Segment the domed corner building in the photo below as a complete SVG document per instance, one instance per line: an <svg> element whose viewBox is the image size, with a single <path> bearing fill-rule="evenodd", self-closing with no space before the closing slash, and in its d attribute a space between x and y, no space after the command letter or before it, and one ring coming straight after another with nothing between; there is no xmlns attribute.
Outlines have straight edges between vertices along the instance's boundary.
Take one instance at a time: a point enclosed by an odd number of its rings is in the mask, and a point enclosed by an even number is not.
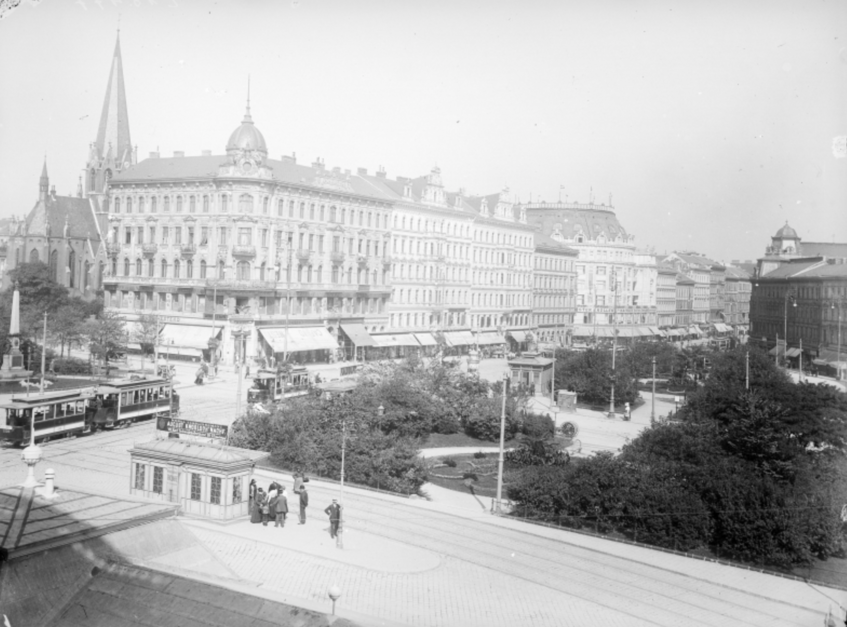
<svg viewBox="0 0 847 627"><path fill-rule="evenodd" d="M577 279L577 288L573 335L575 343L612 340L616 326L619 338L631 338L657 335L655 302L644 302L641 286L645 277L639 277L638 256L633 235L629 234L620 223L611 205L588 203L538 202L524 205L527 221L542 233L578 251L578 259L575 264ZM653 263L651 277L655 280L656 269ZM616 281L618 288L617 292L612 288Z"/></svg>

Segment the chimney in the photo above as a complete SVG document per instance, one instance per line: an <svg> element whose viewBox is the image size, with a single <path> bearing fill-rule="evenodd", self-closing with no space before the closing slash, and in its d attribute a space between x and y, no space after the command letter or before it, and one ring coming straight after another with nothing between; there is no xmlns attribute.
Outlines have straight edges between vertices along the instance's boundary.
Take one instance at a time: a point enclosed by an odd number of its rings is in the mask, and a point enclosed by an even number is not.
<svg viewBox="0 0 847 627"><path fill-rule="evenodd" d="M320 170L324 169L324 165L320 158L318 156L317 160L312 163L312 167Z"/></svg>
<svg viewBox="0 0 847 627"><path fill-rule="evenodd" d="M380 178L386 178L386 172L382 166L379 166L379 168L377 172L376 171L376 176Z"/></svg>
<svg viewBox="0 0 847 627"><path fill-rule="evenodd" d="M348 179L351 173L351 170L349 169L345 169L344 172L347 178L348 176Z"/></svg>
<svg viewBox="0 0 847 627"><path fill-rule="evenodd" d="M201 152L201 156L211 156L212 154L211 150L202 150Z"/></svg>
<svg viewBox="0 0 847 627"><path fill-rule="evenodd" d="M296 157L288 155L282 155L281 161L284 163L289 164L296 164Z"/></svg>
<svg viewBox="0 0 847 627"><path fill-rule="evenodd" d="M336 174L340 174L341 172L341 171L340 167L333 167L332 172Z"/></svg>
<svg viewBox="0 0 847 627"><path fill-rule="evenodd" d="M150 152L149 154L149 158L152 159L157 159L160 157L160 153L157 151L155 152Z"/></svg>
<svg viewBox="0 0 847 627"><path fill-rule="evenodd" d="M362 176L367 176L368 172L367 168L358 167L357 171L357 175Z"/></svg>
<svg viewBox="0 0 847 627"><path fill-rule="evenodd" d="M181 158L185 156L185 155L184 151L174 151L173 156L176 158Z"/></svg>

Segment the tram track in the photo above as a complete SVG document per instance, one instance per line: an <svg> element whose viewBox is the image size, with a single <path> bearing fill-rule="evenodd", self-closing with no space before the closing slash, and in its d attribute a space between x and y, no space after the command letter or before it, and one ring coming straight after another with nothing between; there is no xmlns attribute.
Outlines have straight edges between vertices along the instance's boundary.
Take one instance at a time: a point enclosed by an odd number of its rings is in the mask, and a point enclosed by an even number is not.
<svg viewBox="0 0 847 627"><path fill-rule="evenodd" d="M380 499L356 494L354 499L367 501L369 516L354 514L348 519L351 525L362 524L362 530L469 561L511 576L517 576L543 586L618 610L622 601L626 603L627 613L658 625L698 624L703 625L726 625L728 620L740 625L793 625L813 623L820 615L814 610L767 597L759 597L770 601L767 611L750 609L750 593L672 571L590 550L560 541L522 533L516 547L516 531L503 529L486 523L458 518L439 512L425 512L423 517L419 508L403 504L387 504ZM668 609L685 596L684 612ZM681 577L697 583L695 588L679 585ZM409 516L398 516L398 507L404 510ZM556 561L559 557L568 559L567 565ZM558 549L551 554L551 543ZM404 524L413 519L414 525Z"/></svg>

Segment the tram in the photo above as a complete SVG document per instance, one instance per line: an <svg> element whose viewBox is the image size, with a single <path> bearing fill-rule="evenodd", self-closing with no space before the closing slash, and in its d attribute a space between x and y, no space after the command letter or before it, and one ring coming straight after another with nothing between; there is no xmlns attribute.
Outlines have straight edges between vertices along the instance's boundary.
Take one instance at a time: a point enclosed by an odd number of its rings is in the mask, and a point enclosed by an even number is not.
<svg viewBox="0 0 847 627"><path fill-rule="evenodd" d="M254 378L253 383L247 394L248 404L265 403L279 401L285 398L307 395L310 389L309 372L304 366L294 366L290 372L278 372L272 369L260 369Z"/></svg>
<svg viewBox="0 0 847 627"><path fill-rule="evenodd" d="M179 397L171 388L170 382L160 378L116 381L85 388L13 397L11 401L0 405L0 439L16 445L25 445L30 442L33 428L35 442L90 433L99 429L113 429L127 426L133 422L158 416L176 414L179 409Z"/></svg>

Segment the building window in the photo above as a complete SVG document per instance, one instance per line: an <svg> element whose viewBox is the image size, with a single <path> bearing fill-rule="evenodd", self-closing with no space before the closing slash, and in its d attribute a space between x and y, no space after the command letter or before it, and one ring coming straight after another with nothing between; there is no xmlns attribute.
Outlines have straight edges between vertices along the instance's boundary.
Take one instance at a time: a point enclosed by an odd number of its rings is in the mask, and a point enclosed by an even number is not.
<svg viewBox="0 0 847 627"><path fill-rule="evenodd" d="M221 197L221 212L226 213L228 209L228 201L227 196L228 195L224 194Z"/></svg>
<svg viewBox="0 0 847 627"><path fill-rule="evenodd" d="M163 200L163 211L165 212L169 212L170 210L170 198L169 196L165 196Z"/></svg>
<svg viewBox="0 0 847 627"><path fill-rule="evenodd" d="M149 258L148 263L148 276L150 277L154 277L154 260Z"/></svg>
<svg viewBox="0 0 847 627"><path fill-rule="evenodd" d="M237 280L250 280L250 266L249 262L243 261L239 261L236 267L237 271Z"/></svg>
<svg viewBox="0 0 847 627"><path fill-rule="evenodd" d="M153 492L159 494L163 494L163 476L164 472L162 467L154 466L153 469Z"/></svg>
<svg viewBox="0 0 847 627"><path fill-rule="evenodd" d="M123 272L124 276L129 276L130 274L130 262L128 258L125 258L124 263Z"/></svg>
<svg viewBox="0 0 847 627"><path fill-rule="evenodd" d="M331 206L330 209L330 222L334 222L333 223L337 221L337 209L335 206Z"/></svg>
<svg viewBox="0 0 847 627"><path fill-rule="evenodd" d="M242 503L242 477L234 477L232 480L232 504Z"/></svg>
<svg viewBox="0 0 847 627"><path fill-rule="evenodd" d="M207 277L207 265L205 260L201 260L200 265L200 278L202 279L206 279Z"/></svg>
<svg viewBox="0 0 847 627"><path fill-rule="evenodd" d="M144 464L136 464L135 471L135 489L141 490L145 490L145 468L146 468Z"/></svg>
<svg viewBox="0 0 847 627"><path fill-rule="evenodd" d="M239 198L239 213L253 213L253 199L252 195L248 194L241 194Z"/></svg>
<svg viewBox="0 0 847 627"><path fill-rule="evenodd" d="M263 202L263 214L267 215L268 214L269 206L269 199L268 197L264 197Z"/></svg>
<svg viewBox="0 0 847 627"><path fill-rule="evenodd" d="M126 201L126 213L131 215L132 211L132 198L127 198Z"/></svg>
<svg viewBox="0 0 847 627"><path fill-rule="evenodd" d="M201 231L200 246L204 246L208 245L209 227L205 226L201 227Z"/></svg>
<svg viewBox="0 0 847 627"><path fill-rule="evenodd" d="M227 233L228 235L227 227L219 227L219 245L226 246L228 242L227 241Z"/></svg>
<svg viewBox="0 0 847 627"><path fill-rule="evenodd" d="M252 227L239 227L238 232L238 245L250 245L252 237Z"/></svg>
<svg viewBox="0 0 847 627"><path fill-rule="evenodd" d="M314 222L315 218L315 205L313 202L311 205L310 203L309 216L309 220Z"/></svg>
<svg viewBox="0 0 847 627"><path fill-rule="evenodd" d="M201 475L196 473L191 473L191 481L190 496L191 500L200 501L201 497Z"/></svg>
<svg viewBox="0 0 847 627"><path fill-rule="evenodd" d="M177 213L181 213L183 208L183 197L179 194L176 198L176 211Z"/></svg>
<svg viewBox="0 0 847 627"><path fill-rule="evenodd" d="M168 274L167 270L168 266L167 261L168 260L162 259L161 264L161 277L163 278L167 278L167 274Z"/></svg>
<svg viewBox="0 0 847 627"><path fill-rule="evenodd" d="M156 213L157 211L157 197L153 196L155 197L151 197L151 204L150 209L151 213Z"/></svg>
<svg viewBox="0 0 847 627"><path fill-rule="evenodd" d="M219 477L211 476L211 481L210 502L213 504L221 504L221 491L222 479Z"/></svg>
<svg viewBox="0 0 847 627"><path fill-rule="evenodd" d="M191 213L195 213L196 209L196 198L193 194L189 199L189 212Z"/></svg>
<svg viewBox="0 0 847 627"><path fill-rule="evenodd" d="M193 278L193 263L191 260L187 260L186 263L186 278L190 278L189 279Z"/></svg>
<svg viewBox="0 0 847 627"><path fill-rule="evenodd" d="M135 273L136 271L136 276L142 276L142 263L141 259L137 259L135 264L136 266Z"/></svg>
<svg viewBox="0 0 847 627"><path fill-rule="evenodd" d="M203 212L208 214L209 210L209 196L204 194L203 199Z"/></svg>
<svg viewBox="0 0 847 627"><path fill-rule="evenodd" d="M121 202L120 198L115 197L114 202L114 213L119 213L121 212L121 208L120 206Z"/></svg>
<svg viewBox="0 0 847 627"><path fill-rule="evenodd" d="M180 271L181 269L179 260L175 260L173 266L173 277L176 278L180 278Z"/></svg>

